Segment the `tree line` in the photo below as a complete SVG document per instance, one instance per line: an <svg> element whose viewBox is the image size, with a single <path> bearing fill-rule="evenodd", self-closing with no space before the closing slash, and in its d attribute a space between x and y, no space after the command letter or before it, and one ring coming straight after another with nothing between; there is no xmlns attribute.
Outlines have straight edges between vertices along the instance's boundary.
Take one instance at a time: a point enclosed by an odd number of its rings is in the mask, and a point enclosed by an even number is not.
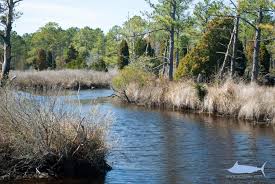
<svg viewBox="0 0 275 184"><path fill-rule="evenodd" d="M99 28L94 29L89 27L62 29L57 23L51 22L40 28L36 33L19 35L11 29L12 23L17 19L16 5L21 0L1 0L2 23L5 29L1 32L3 48L0 53L2 60L2 75L6 76L8 69L24 70L32 68L38 70L70 68L75 69L83 68L104 71L116 67L121 69L130 64L171 80L186 77L196 78L201 75L206 79L217 77L222 78L227 75L231 77L240 76L255 81L261 76L274 72L275 65L274 61L275 55L275 20L274 16L275 8L274 2L270 0L231 0L226 4L219 0L203 0L197 3L187 0L160 0L156 3L146 0L150 6L152 11L148 12L143 12L143 16L134 16L130 18L121 26L113 26L106 34Z"/></svg>

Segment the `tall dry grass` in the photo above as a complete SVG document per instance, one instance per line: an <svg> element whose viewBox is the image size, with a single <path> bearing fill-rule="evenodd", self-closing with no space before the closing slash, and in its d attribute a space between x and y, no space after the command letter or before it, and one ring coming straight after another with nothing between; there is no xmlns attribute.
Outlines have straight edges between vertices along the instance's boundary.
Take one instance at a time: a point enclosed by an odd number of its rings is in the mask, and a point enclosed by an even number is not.
<svg viewBox="0 0 275 184"><path fill-rule="evenodd" d="M71 89L78 89L80 85L81 89L102 88L110 87L110 82L117 72L113 70L106 73L102 72L87 70L67 70L60 70L38 71L31 70L25 71L12 71L10 74L10 78L17 77L13 81L13 85L21 89L31 88L31 89L35 88L42 89L50 89L58 87L58 88Z"/></svg>
<svg viewBox="0 0 275 184"><path fill-rule="evenodd" d="M125 98L126 95L130 102L150 106L166 107L180 110L191 109L212 114L225 115L247 120L271 122L275 123L275 87L270 87L260 86L256 84L245 84L241 82L237 83L229 80L222 84L205 84L201 87L202 84L197 84L191 80L184 82L170 82L158 79L159 80L152 80L145 85L141 86L133 82L122 89L116 89L118 92L118 96Z"/></svg>
<svg viewBox="0 0 275 184"><path fill-rule="evenodd" d="M61 176L82 177L104 175L109 168L106 162L106 157L109 151L109 147L106 142L106 138L108 126L112 120L112 116L107 114L103 114L96 110L91 110L90 114L85 116L78 110L69 109L66 99L58 98L59 94L54 97L38 97L23 93L15 92L7 89L5 90L1 89L0 94L0 175L3 179L14 179L20 177L47 176L53 176L57 177Z"/></svg>

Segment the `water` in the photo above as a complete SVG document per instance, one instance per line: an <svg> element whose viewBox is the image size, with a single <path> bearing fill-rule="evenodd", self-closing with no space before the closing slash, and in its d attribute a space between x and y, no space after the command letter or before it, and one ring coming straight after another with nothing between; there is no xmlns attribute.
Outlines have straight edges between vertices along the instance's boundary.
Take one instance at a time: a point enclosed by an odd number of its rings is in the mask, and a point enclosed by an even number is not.
<svg viewBox="0 0 275 184"><path fill-rule="evenodd" d="M115 124L113 122L108 140L114 145L108 159L109 164L113 166L113 170L107 174L106 181L97 183L116 184L132 184L150 183L154 184L211 183L275 183L275 136L273 126L267 127L254 126L250 123L240 122L227 118L210 117L205 115L200 115L192 113L184 113L156 110L150 110L140 107L109 102L104 100L96 104L102 112L112 111L116 118ZM265 179L260 172L252 175L234 175L225 170L233 166L237 160L241 164L250 165L260 167L264 162L268 162L265 169L266 177ZM81 91L79 97L81 103L82 103L84 111L88 111L92 105L91 101L97 97L108 96L113 92L109 90L95 90L93 91ZM74 94L71 94L71 99L77 101L78 97Z"/></svg>

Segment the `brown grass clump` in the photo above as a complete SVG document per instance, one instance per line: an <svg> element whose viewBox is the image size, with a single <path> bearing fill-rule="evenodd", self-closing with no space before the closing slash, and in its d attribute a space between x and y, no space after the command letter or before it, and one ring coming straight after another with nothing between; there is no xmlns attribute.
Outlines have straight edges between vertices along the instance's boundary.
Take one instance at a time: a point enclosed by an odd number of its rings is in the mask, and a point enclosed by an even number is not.
<svg viewBox="0 0 275 184"><path fill-rule="evenodd" d="M218 84L214 85L210 84L197 84L192 81L171 82L163 80L152 80L141 86L133 82L126 85L123 95L122 96L118 88L118 95L122 97L126 96L131 102L143 105L152 106L164 107L178 109L178 110L189 109L197 110L201 112L207 112L211 114L215 114L224 115L247 120L270 122L275 122L275 88L273 87L260 86L256 84L245 84L241 82L237 83L231 80L227 80L226 82L220 85Z"/></svg>
<svg viewBox="0 0 275 184"><path fill-rule="evenodd" d="M240 89L238 85L230 81L226 81L223 85L219 86L219 85L212 86L208 86L207 89L208 92L203 102L203 106L204 110L210 113L217 113L227 115L237 116L240 106L240 102L238 99L238 94L240 93Z"/></svg>
<svg viewBox="0 0 275 184"><path fill-rule="evenodd" d="M71 110L63 99L56 97L37 97L23 93L16 92L2 89L0 95L0 153L0 175L2 179L12 179L39 176L47 177L51 176L60 177L66 176L75 177L93 177L105 175L107 170L111 168L106 164L106 157L109 151L106 142L106 137L107 129L112 117L110 115L102 114L97 111L92 111L89 116L83 116L80 112Z"/></svg>
<svg viewBox="0 0 275 184"><path fill-rule="evenodd" d="M31 88L40 89L50 89L58 87L65 89L78 89L80 85L81 89L102 88L110 87L110 82L115 75L116 75L116 71L111 71L106 73L102 72L87 70L63 70L35 71L31 70L29 71L12 71L10 75L11 79L16 76L15 80L13 80L13 84L21 89Z"/></svg>
<svg viewBox="0 0 275 184"><path fill-rule="evenodd" d="M124 89L123 93L118 90L119 96L128 98L130 102L136 103L141 105L152 106L158 106L156 107L165 106L170 108L179 109L198 109L200 106L200 100L194 82L190 81L186 83L178 82L169 82L165 80L153 80L142 86L134 82L129 83Z"/></svg>
<svg viewBox="0 0 275 184"><path fill-rule="evenodd" d="M210 113L216 113L234 116L243 119L249 120L264 121L268 121L272 122L275 117L275 87L270 87L260 86L256 84L251 84L235 83L229 80L220 86L212 86L208 87L208 94L204 101L204 110Z"/></svg>

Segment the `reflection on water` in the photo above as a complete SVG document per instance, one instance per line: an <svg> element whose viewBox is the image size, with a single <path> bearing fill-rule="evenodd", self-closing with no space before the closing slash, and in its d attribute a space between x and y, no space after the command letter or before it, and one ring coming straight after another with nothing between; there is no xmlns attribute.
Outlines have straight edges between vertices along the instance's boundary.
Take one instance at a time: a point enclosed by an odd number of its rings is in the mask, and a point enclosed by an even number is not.
<svg viewBox="0 0 275 184"><path fill-rule="evenodd" d="M116 117L116 121L112 126L110 134L109 141L113 143L114 137L118 142L113 147L108 159L109 163L113 166L113 170L109 172L104 183L110 184L139 183L155 183L153 184L179 183L275 183L275 139L273 127L262 127L250 125L252 123L238 122L233 119L215 117L190 113L186 114L175 112L156 110L149 110L144 108L106 102L102 102L99 107L103 111L112 111ZM263 178L260 172L255 175L233 175L225 170L233 166L237 160L241 164L257 166L259 167L267 160L266 171L267 178ZM94 91L81 91L79 96L84 110L88 110L92 105L88 102L98 96L109 96L113 92L109 90L96 90ZM76 95L71 95L72 100L78 99Z"/></svg>

